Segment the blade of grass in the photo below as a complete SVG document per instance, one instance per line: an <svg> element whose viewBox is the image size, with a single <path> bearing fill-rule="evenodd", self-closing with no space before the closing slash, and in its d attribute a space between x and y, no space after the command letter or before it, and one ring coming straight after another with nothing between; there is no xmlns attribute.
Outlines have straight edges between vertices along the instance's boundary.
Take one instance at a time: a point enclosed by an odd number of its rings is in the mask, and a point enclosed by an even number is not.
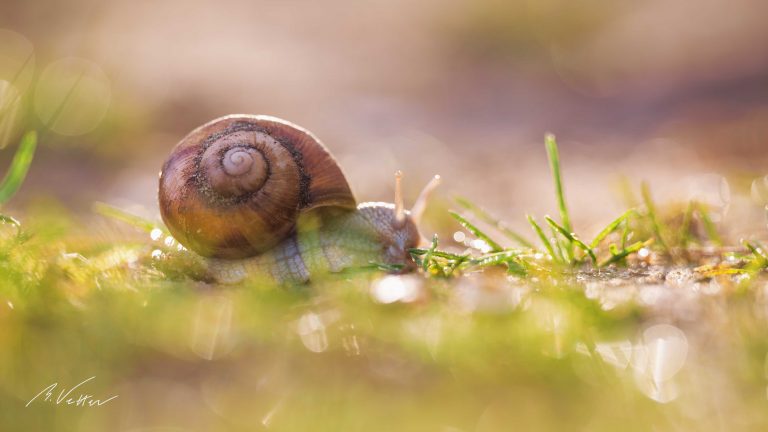
<svg viewBox="0 0 768 432"><path fill-rule="evenodd" d="M505 249L493 240L486 234L466 219L457 213L449 210L449 213L460 225L466 229L476 237L486 243L490 247L492 252L498 252Z"/></svg>
<svg viewBox="0 0 768 432"><path fill-rule="evenodd" d="M467 259L467 255L460 255L438 250L432 251L432 257L438 257L449 260L459 260L463 261ZM427 254L428 249L420 248L409 248L409 253L416 256L421 256Z"/></svg>
<svg viewBox="0 0 768 432"><path fill-rule="evenodd" d="M422 263L422 270L427 271L432 261L432 257L438 245L438 235L434 233L433 237L430 248L429 248L424 256Z"/></svg>
<svg viewBox="0 0 768 432"><path fill-rule="evenodd" d="M691 224L694 210L696 206L695 201L690 201L688 205L684 214L683 221L680 228L681 244L685 249L692 240L691 231Z"/></svg>
<svg viewBox="0 0 768 432"><path fill-rule="evenodd" d="M423 266L426 270L430 271L430 276L444 277L448 277L452 276L457 268L467 261L470 255L459 255L431 248L427 249L421 248L409 249L409 252L419 268ZM428 254L432 256L425 258ZM435 273L430 270L437 270Z"/></svg>
<svg viewBox="0 0 768 432"><path fill-rule="evenodd" d="M552 173L555 186L556 197L558 202L558 207L563 226L568 232L572 231L572 226L566 204L562 182L562 177L560 167L559 154L555 136L552 134L547 134L545 137L545 144L548 156L551 172Z"/></svg>
<svg viewBox="0 0 768 432"><path fill-rule="evenodd" d="M491 253L469 260L470 265L482 267L495 265L503 263L517 256L521 253L518 251L503 251L501 252Z"/></svg>
<svg viewBox="0 0 768 432"><path fill-rule="evenodd" d="M566 239L562 239L560 235L557 230L553 227L548 225L550 229L551 234L553 241L553 247L560 257L562 262L573 263L573 255L567 252L571 250L567 244L563 245L569 241Z"/></svg>
<svg viewBox="0 0 768 432"><path fill-rule="evenodd" d="M571 243L582 249L582 250L588 254L594 265L597 265L597 259L592 249L588 246L575 235L569 232L563 227L556 223L553 219L548 216L544 216L547 223L564 237Z"/></svg>
<svg viewBox="0 0 768 432"><path fill-rule="evenodd" d="M469 201L468 199L461 197L456 197L455 199L458 204L475 215L479 219L495 228L508 238L525 247L533 249L534 245L521 235L510 229L501 221L482 208Z"/></svg>
<svg viewBox="0 0 768 432"><path fill-rule="evenodd" d="M753 253L755 257L760 263L761 267L768 265L768 255L766 255L765 251L759 243L755 242L754 244L751 242L746 240L742 240L742 244L746 247Z"/></svg>
<svg viewBox="0 0 768 432"><path fill-rule="evenodd" d="M629 220L627 220L624 225L624 227L622 231L621 242L621 248L623 249L627 246L627 242L628 242L632 234L630 230L629 224Z"/></svg>
<svg viewBox="0 0 768 432"><path fill-rule="evenodd" d="M526 217L528 221L544 246L554 261L562 261L562 257L557 256L555 253L552 245L549 241L542 229L536 221L531 215L527 215Z"/></svg>
<svg viewBox="0 0 768 432"><path fill-rule="evenodd" d="M551 172L553 179L558 206L559 211L563 227L569 232L573 231L570 218L565 199L560 165L559 154L555 136L552 134L545 135L545 145L548 157ZM573 243L569 242L565 247L566 254L571 262L573 259Z"/></svg>
<svg viewBox="0 0 768 432"><path fill-rule="evenodd" d="M650 190L646 181L641 184L641 191L643 199L647 209L649 219L651 223L653 231L660 246L666 253L670 252L662 236L661 227L656 214L656 208L651 196Z"/></svg>
<svg viewBox="0 0 768 432"><path fill-rule="evenodd" d="M0 185L0 205L4 204L13 197L20 187L25 178L33 158L37 144L37 135L35 131L30 131L24 135L16 152L8 172Z"/></svg>
<svg viewBox="0 0 768 432"><path fill-rule="evenodd" d="M17 191L25 178L33 158L37 144L37 135L36 131L29 131L23 137L15 155L8 173L0 184L0 205L6 203ZM70 88L50 119L45 123L50 129L57 122L64 108L69 101L75 90L84 76L84 73L81 73Z"/></svg>
<svg viewBox="0 0 768 432"><path fill-rule="evenodd" d="M697 203L696 206L697 211L701 218L706 232L710 240L714 245L718 246L722 246L722 241L720 236L714 223L709 215L709 213L704 205Z"/></svg>
<svg viewBox="0 0 768 432"><path fill-rule="evenodd" d="M166 228L160 224L153 221L131 213L111 205L101 202L95 202L92 208L94 212L103 216L126 223L146 232L150 232L156 229L162 230L165 235L170 235Z"/></svg>
<svg viewBox="0 0 768 432"><path fill-rule="evenodd" d="M524 276L528 273L524 265L517 261L517 259L521 253L520 251L510 250L500 252L487 254L473 259L468 262L469 266L480 268L494 266L503 264L507 266L507 273L520 276Z"/></svg>
<svg viewBox="0 0 768 432"><path fill-rule="evenodd" d="M449 266L450 271L446 273L446 275L450 275L454 273L454 271L464 264L469 259L469 255L462 255L464 256L459 256L459 259L453 260L449 260Z"/></svg>
<svg viewBox="0 0 768 432"><path fill-rule="evenodd" d="M696 271L707 277L712 277L724 275L744 274L750 272L747 269L735 268L711 267L713 268L699 268L693 269Z"/></svg>
<svg viewBox="0 0 768 432"><path fill-rule="evenodd" d="M599 243L616 230L617 230L621 223L628 219L628 217L636 211L634 209L630 209L617 218L606 226L592 241L589 246L593 249L599 245Z"/></svg>
<svg viewBox="0 0 768 432"><path fill-rule="evenodd" d="M650 245L653 241L653 239L650 239L644 242L639 241L625 248L599 264L598 267L601 268L620 261L625 258L629 255L638 251L644 247Z"/></svg>

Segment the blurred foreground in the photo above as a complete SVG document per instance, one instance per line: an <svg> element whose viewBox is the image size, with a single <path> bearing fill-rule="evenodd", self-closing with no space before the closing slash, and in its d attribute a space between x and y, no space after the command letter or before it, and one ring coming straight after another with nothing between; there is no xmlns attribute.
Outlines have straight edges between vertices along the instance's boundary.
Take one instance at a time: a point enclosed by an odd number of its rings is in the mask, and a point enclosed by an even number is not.
<svg viewBox="0 0 768 432"><path fill-rule="evenodd" d="M503 430L672 431L766 430L766 409L768 345L768 283L763 274L728 270L735 267L687 265L659 266L654 252L639 252L628 269L612 266L602 270L510 276L496 266L447 280L425 275L386 276L378 272L318 278L312 285L289 289L258 280L235 288L193 282L174 270L174 263L163 258L177 247L171 238L141 236L104 221L85 230L69 225L62 213L46 209L16 234L13 227L3 228L0 244L0 284L3 301L0 310L0 430L91 431L195 431L310 430L499 431ZM77 406L80 396L103 401L118 396L99 406ZM46 400L45 389L55 382L58 386ZM744 260L734 255L723 264ZM87 379L68 396L65 392Z"/></svg>

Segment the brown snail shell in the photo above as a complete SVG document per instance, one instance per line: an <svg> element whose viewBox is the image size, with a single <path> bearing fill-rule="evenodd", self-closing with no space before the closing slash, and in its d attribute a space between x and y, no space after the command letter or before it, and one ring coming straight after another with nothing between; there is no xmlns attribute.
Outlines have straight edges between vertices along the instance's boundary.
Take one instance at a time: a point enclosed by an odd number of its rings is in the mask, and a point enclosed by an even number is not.
<svg viewBox="0 0 768 432"><path fill-rule="evenodd" d="M178 143L165 163L160 175L159 200L161 215L168 229L181 244L203 256L226 258L240 258L255 255L273 247L292 231L299 213L316 207L331 206L354 209L356 204L349 186L338 164L322 143L308 131L287 121L268 116L232 115L214 120L194 130Z"/></svg>

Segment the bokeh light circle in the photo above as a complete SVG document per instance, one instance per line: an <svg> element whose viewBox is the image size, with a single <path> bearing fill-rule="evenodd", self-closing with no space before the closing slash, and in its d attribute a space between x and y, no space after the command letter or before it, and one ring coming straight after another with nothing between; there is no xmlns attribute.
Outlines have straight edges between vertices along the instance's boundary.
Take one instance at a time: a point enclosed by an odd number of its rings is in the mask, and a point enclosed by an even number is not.
<svg viewBox="0 0 768 432"><path fill-rule="evenodd" d="M22 93L27 89L33 78L35 62L34 48L32 43L24 36L16 32L6 29L0 28L0 80L9 82L14 87Z"/></svg>
<svg viewBox="0 0 768 432"><path fill-rule="evenodd" d="M103 70L96 64L80 58L71 57L58 60L48 66L41 75L34 96L34 109L40 120L49 128L60 135L75 136L85 134L97 127L104 117L109 107L111 99L111 93L110 82Z"/></svg>

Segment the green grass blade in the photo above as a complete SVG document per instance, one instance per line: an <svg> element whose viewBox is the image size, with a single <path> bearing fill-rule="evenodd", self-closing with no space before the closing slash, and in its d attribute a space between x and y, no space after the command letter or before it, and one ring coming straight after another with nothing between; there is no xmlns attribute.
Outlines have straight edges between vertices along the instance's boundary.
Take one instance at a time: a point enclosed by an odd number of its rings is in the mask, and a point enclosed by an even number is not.
<svg viewBox="0 0 768 432"><path fill-rule="evenodd" d="M563 245L564 242L568 242L567 239L562 239L558 231L553 228L553 227L548 225L550 229L551 235L552 240L553 238L553 246L554 250L558 253L562 262L572 263L574 257L568 253L569 249L569 245Z"/></svg>
<svg viewBox="0 0 768 432"><path fill-rule="evenodd" d="M632 215L635 211L634 209L630 209L617 218L606 226L592 241L589 246L593 249L598 246L600 242L606 238L609 235L618 229L620 225Z"/></svg>
<svg viewBox="0 0 768 432"><path fill-rule="evenodd" d="M156 229L162 230L165 235L170 235L166 228L161 224L126 211L111 205L101 202L95 202L92 207L94 212L103 216L126 223L146 232L150 232Z"/></svg>
<svg viewBox="0 0 768 432"><path fill-rule="evenodd" d="M696 206L695 201L690 201L687 207L683 217L683 221L680 228L681 246L685 249L692 240L691 229L691 225L693 217L693 213Z"/></svg>
<svg viewBox="0 0 768 432"><path fill-rule="evenodd" d="M499 264L504 263L520 254L520 252L512 250L510 251L505 251L487 254L473 259L469 261L470 265L482 267L487 266L491 266Z"/></svg>
<svg viewBox="0 0 768 432"><path fill-rule="evenodd" d="M520 251L512 250L505 251L487 254L473 259L468 262L468 265L479 268L494 266L503 264L507 266L507 273L521 276L525 276L527 273L525 267L518 262L516 260L521 253Z"/></svg>
<svg viewBox="0 0 768 432"><path fill-rule="evenodd" d="M582 250L587 253L587 254L590 258L593 264L593 265L597 266L597 258L592 249L577 237L574 237L573 243Z"/></svg>
<svg viewBox="0 0 768 432"><path fill-rule="evenodd" d="M661 226L658 220L656 212L656 208L651 196L649 187L647 183L643 182L641 185L641 191L644 203L645 203L654 234L658 243L665 252L669 253L670 251L663 239L661 230Z"/></svg>
<svg viewBox="0 0 768 432"><path fill-rule="evenodd" d="M755 245L751 242L746 240L742 240L742 244L749 249L760 262L761 266L764 266L768 264L768 255L766 255L765 251L759 243L755 242Z"/></svg>
<svg viewBox="0 0 768 432"><path fill-rule="evenodd" d="M460 255L438 250L432 251L432 256L441 258L449 260L459 260L464 261L467 257L467 255ZM418 256L422 256L428 253L429 249L419 248L411 248L408 252L412 255Z"/></svg>
<svg viewBox="0 0 768 432"><path fill-rule="evenodd" d="M710 240L714 245L718 246L722 246L722 240L717 230L717 228L709 215L709 213L703 204L697 203L696 206L699 214L701 218L706 232Z"/></svg>
<svg viewBox="0 0 768 432"><path fill-rule="evenodd" d="M492 252L498 252L503 250L504 248L492 239L486 234L466 219L457 213L449 210L449 213L460 225L466 229L476 237L481 240L482 240L490 247Z"/></svg>
<svg viewBox="0 0 768 432"><path fill-rule="evenodd" d="M625 248L599 264L598 267L601 268L620 261L625 258L629 255L638 251L644 247L652 242L652 239L644 242L639 241Z"/></svg>
<svg viewBox="0 0 768 432"><path fill-rule="evenodd" d="M408 250L417 265L418 266L430 271L431 276L449 277L453 275L456 270L469 259L469 255L458 255L436 249L437 245L434 241L432 245L429 249L421 248L413 248Z"/></svg>
<svg viewBox="0 0 768 432"><path fill-rule="evenodd" d="M424 256L422 263L422 270L427 271L430 265L431 264L433 255L438 245L438 235L434 233L433 237L430 248L429 248Z"/></svg>
<svg viewBox="0 0 768 432"><path fill-rule="evenodd" d="M552 134L547 134L545 137L545 144L548 156L551 172L552 173L555 186L556 197L558 202L558 207L563 227L565 227L568 232L572 231L572 227L568 210L566 204L563 187L560 167L559 154L555 136Z"/></svg>
<svg viewBox="0 0 768 432"><path fill-rule="evenodd" d="M545 136L545 145L548 157L550 168L552 174L559 211L562 222L568 233L573 231L568 210L566 204L562 180L562 176L560 166L559 153L555 137L552 133ZM558 242L559 249L565 249L565 254L568 258L568 261L573 262L573 242L568 242L567 246Z"/></svg>
<svg viewBox="0 0 768 432"><path fill-rule="evenodd" d="M563 227L558 224L553 219L548 216L545 216L545 220L552 228L558 232L570 242L580 248L588 254L594 265L597 265L597 259L592 249L588 246L575 235L569 232ZM570 257L571 259L574 257Z"/></svg>
<svg viewBox="0 0 768 432"><path fill-rule="evenodd" d="M37 135L35 131L30 131L24 135L16 152L8 172L0 185L0 205L4 204L12 198L18 190L23 182L26 176L34 155L37 144Z"/></svg>
<svg viewBox="0 0 768 432"><path fill-rule="evenodd" d="M621 247L622 249L626 247L629 240L632 235L629 224L629 220L627 220L622 231L621 240Z"/></svg>
<svg viewBox="0 0 768 432"><path fill-rule="evenodd" d="M556 255L552 245L549 240L546 236L542 229L536 221L531 215L527 215L526 217L528 221L544 246L554 261L562 261L562 257Z"/></svg>
<svg viewBox="0 0 768 432"><path fill-rule="evenodd" d="M534 248L533 244L524 237L516 232L510 229L501 221L489 213L484 209L476 205L467 199L462 197L456 197L455 199L458 204L475 215L479 219L492 226L508 238L525 247L533 249Z"/></svg>

